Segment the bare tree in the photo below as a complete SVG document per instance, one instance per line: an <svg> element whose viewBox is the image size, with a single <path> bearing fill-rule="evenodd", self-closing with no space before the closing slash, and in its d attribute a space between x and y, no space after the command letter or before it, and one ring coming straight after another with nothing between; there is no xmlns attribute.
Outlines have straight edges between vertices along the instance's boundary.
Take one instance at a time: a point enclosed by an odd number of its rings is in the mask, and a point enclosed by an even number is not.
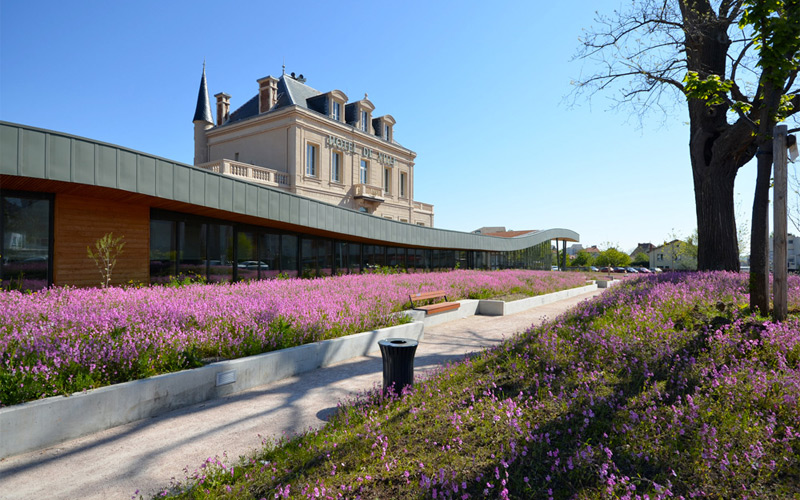
<svg viewBox="0 0 800 500"><path fill-rule="evenodd" d="M595 17L599 27L587 33L577 57L592 63L593 73L577 80L576 96L614 90L617 105L631 105L641 113L652 110L668 114L670 104L686 101L688 107L690 131L689 154L693 174L698 232L698 269L739 270L739 264L734 202L734 183L737 171L758 153L758 176L753 211L751 244L752 258L757 260L767 255L767 228L769 173L771 162L771 132L777 120L789 117L800 109L800 102L795 85L797 66L777 81L764 63L762 48L771 44L751 18L742 18L753 5L760 6L761 0L641 0L633 3L627 9ZM788 29L798 36L796 23ZM790 53L788 59L796 61L796 53Z"/></svg>

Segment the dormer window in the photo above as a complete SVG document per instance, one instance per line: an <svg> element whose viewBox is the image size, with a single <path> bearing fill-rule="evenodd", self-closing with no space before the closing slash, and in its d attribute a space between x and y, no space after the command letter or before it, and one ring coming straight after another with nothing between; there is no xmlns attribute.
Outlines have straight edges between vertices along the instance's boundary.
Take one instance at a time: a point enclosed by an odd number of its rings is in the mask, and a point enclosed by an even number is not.
<svg viewBox="0 0 800 500"><path fill-rule="evenodd" d="M393 132L392 131L394 124L396 123L394 119L391 115L386 115L373 119L374 135L382 138L387 141L391 141Z"/></svg>
<svg viewBox="0 0 800 500"><path fill-rule="evenodd" d="M363 110L361 112L360 127L363 132L367 132L368 124L368 112Z"/></svg>
<svg viewBox="0 0 800 500"><path fill-rule="evenodd" d="M332 113L331 117L336 121L341 121L341 105L338 101L333 101L332 104Z"/></svg>

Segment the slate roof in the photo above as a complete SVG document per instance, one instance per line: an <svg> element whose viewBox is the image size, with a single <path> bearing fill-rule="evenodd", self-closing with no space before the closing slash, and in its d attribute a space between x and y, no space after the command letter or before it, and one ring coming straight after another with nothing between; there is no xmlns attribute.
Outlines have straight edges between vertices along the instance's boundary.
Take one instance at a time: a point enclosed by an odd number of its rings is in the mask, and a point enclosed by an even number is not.
<svg viewBox="0 0 800 500"><path fill-rule="evenodd" d="M273 111L288 106L296 105L313 111L320 112L309 105L309 100L322 95L326 93L315 89L296 79L290 75L284 74L278 80L277 89L278 95L277 102L270 111ZM253 117L259 115L259 94L257 94L230 114L229 117L221 126L223 126ZM389 142L402 147L402 145L394 139L394 133ZM205 75L201 85L201 93L205 82ZM354 104L349 102L347 105Z"/></svg>
<svg viewBox="0 0 800 500"><path fill-rule="evenodd" d="M277 88L278 94L277 104L271 109L274 110L293 105L297 105L309 109L307 100L324 93L315 89L296 80L292 77L284 74L278 80ZM232 113L229 118L223 125L229 124L255 116L259 114L259 94L256 95Z"/></svg>
<svg viewBox="0 0 800 500"><path fill-rule="evenodd" d="M213 119L211 111L210 103L206 79L205 68L205 63L204 63L199 92L198 95L196 110L193 120L194 122L199 120L213 123Z"/></svg>

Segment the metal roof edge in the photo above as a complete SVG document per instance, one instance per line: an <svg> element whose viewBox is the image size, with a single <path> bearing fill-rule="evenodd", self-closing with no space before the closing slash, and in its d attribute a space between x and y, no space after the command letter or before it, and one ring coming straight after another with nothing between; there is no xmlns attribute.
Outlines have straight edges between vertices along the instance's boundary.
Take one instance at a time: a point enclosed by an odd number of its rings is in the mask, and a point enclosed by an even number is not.
<svg viewBox="0 0 800 500"><path fill-rule="evenodd" d="M187 192L180 196L176 195L175 174L169 186L155 186L156 179L140 188L138 182L135 189L98 183L96 175L91 183L83 182L83 184L112 188L122 191L146 195L162 199L180 201L181 196L193 201L182 201L187 204L217 209L232 213L238 213L265 220L272 220L349 236L364 238L363 231L351 229L347 222L351 216L376 227L375 236L365 236L369 239L402 245L422 247L483 251L512 251L525 249L553 239L572 241L580 241L578 232L562 228L549 229L516 238L501 238L446 229L435 228L386 219L370 214L366 214L275 188L224 175L172 160L112 144L70 134L4 121L0 121L0 126L36 132L85 142L135 154L145 159L155 160L172 164L175 168L190 169L192 177L199 180L213 177L224 179L235 187L240 185L246 200L231 204L231 209L220 208L220 190L210 199L204 188L209 182L190 183L178 188ZM275 204L282 207L289 207L301 203L316 207L312 213L319 209L331 211L330 224L326 224L327 217L305 223L300 222L301 213L293 213L287 208L265 217L258 212L258 193L277 198ZM47 167L42 169L43 175L23 175L19 169L23 161L19 149L26 146L18 133L16 155L0 154L0 174L49 179ZM93 168L108 174L111 168L117 173L118 163L105 162L95 154ZM63 161L69 164L70 171L74 173L77 167L73 163L74 158L71 154ZM13 156L17 164L12 166L4 163ZM256 200L247 200L248 193L255 193ZM196 193L191 191L195 185L204 187ZM162 193L172 191L171 197ZM43 147L47 148L47 141L43 141ZM244 211L235 209L242 206ZM246 207L256 207L252 211Z"/></svg>

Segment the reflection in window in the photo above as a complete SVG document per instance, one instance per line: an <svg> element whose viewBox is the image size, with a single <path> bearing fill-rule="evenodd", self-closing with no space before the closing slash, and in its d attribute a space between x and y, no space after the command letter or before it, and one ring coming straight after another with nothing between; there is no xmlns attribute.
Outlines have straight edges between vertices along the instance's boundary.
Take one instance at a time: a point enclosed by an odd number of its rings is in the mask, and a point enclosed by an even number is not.
<svg viewBox="0 0 800 500"><path fill-rule="evenodd" d="M206 253L206 224L195 221L178 222L178 247L180 255L178 263L178 275L190 277L205 277L207 273L206 262L207 262Z"/></svg>
<svg viewBox="0 0 800 500"><path fill-rule="evenodd" d="M208 261L208 282L223 282L232 280L233 276L233 227L229 225L215 224L208 224L208 249L207 253Z"/></svg>
<svg viewBox="0 0 800 500"><path fill-rule="evenodd" d="M175 267L177 255L176 230L176 221L160 220L151 219L150 226L150 279L151 283L163 283L169 281L170 277L177 274Z"/></svg>
<svg viewBox="0 0 800 500"><path fill-rule="evenodd" d="M276 277L280 271L280 241L281 237L279 234L265 233L259 234L259 279Z"/></svg>
<svg viewBox="0 0 800 500"><path fill-rule="evenodd" d="M2 205L2 221L0 228L2 239L2 252L0 256L0 279L3 287L24 290L39 290L47 287L51 281L50 275L51 219L51 202L49 198L36 197L4 195L0 197Z"/></svg>
<svg viewBox="0 0 800 500"><path fill-rule="evenodd" d="M255 233L246 231L239 231L237 237L237 275L239 280L256 280L259 276L259 269L261 265L258 258L258 248Z"/></svg>
<svg viewBox="0 0 800 500"><path fill-rule="evenodd" d="M298 239L296 235L281 235L281 271L291 277L296 277L298 273L298 264L297 260L298 250Z"/></svg>

